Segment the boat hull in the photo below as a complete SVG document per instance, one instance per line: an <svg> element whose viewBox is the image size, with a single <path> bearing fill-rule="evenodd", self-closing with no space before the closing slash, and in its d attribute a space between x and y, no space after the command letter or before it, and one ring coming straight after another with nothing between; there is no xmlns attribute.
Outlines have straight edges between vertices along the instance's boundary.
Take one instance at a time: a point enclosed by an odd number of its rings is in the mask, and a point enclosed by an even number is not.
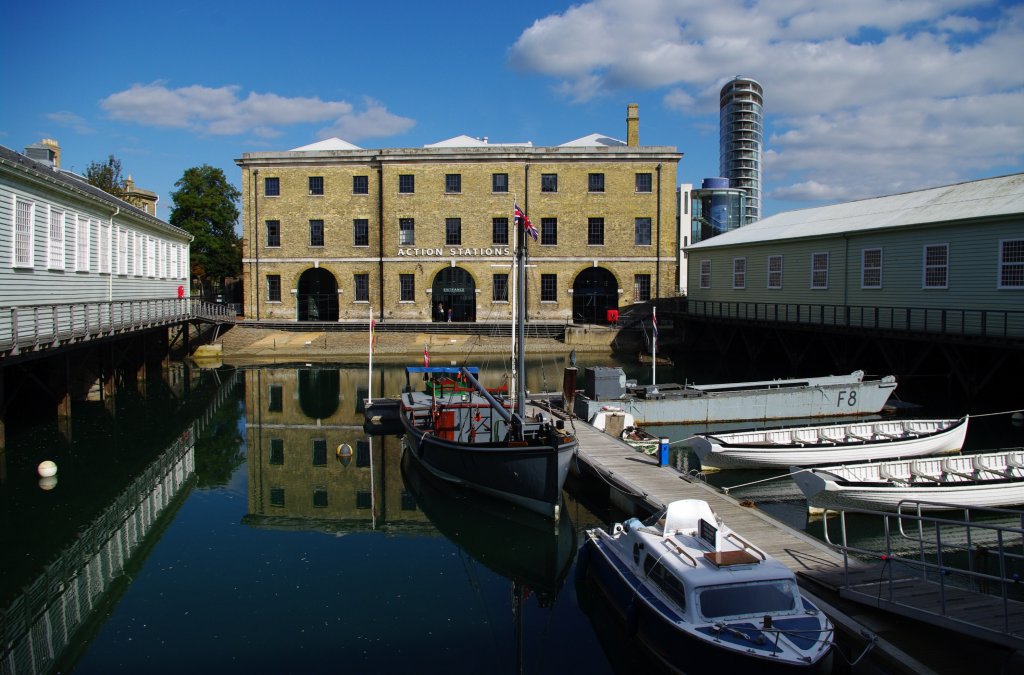
<svg viewBox="0 0 1024 675"><path fill-rule="evenodd" d="M854 508L874 510L896 511L903 501L930 502L921 506L922 510L940 510L953 508L1017 506L1024 503L1024 470L1018 467L1024 460L1024 449L997 453L952 457L945 460L926 460L880 463L846 467L826 467L801 471L795 466L793 479L806 497L810 507L837 510ZM998 471L975 471L979 462ZM927 480L924 476L943 478L944 467L947 471L946 480ZM1004 459L1009 455L1017 460L1017 467ZM956 471L960 476L948 475L950 469ZM967 478L976 472L977 478Z"/></svg>
<svg viewBox="0 0 1024 675"><path fill-rule="evenodd" d="M577 442L571 436L562 444L542 444L517 446L495 443L472 444L447 440L406 423L405 428L406 446L412 457L436 477L519 505L525 508L552 518L559 518L562 492Z"/></svg>
<svg viewBox="0 0 1024 675"><path fill-rule="evenodd" d="M589 536L585 543L578 562L578 575L594 584L623 624L629 636L635 638L657 659L673 670L720 672L795 673L831 673L831 652L825 653L813 662L783 660L771 654L771 640L757 646L742 640L742 648L730 648L728 634L714 634L709 628L702 637L681 629L665 617L665 612L672 618L673 610L644 589L642 581L598 537ZM806 631L808 626L819 625L816 619L800 618L801 626L794 625L793 630ZM734 625L748 631L757 633L759 622L753 620Z"/></svg>
<svg viewBox="0 0 1024 675"><path fill-rule="evenodd" d="M604 406L613 404L632 414L639 425L674 424L702 424L733 421L757 421L779 419L873 414L880 411L897 386L892 377L865 381L856 373L852 375L810 379L805 385L794 385L782 380L772 383L748 383L748 388L741 382L734 387L673 388L669 385L663 385L657 397L642 398L627 395L621 400L596 400L578 393L573 411L580 418L589 420Z"/></svg>
<svg viewBox="0 0 1024 675"><path fill-rule="evenodd" d="M689 442L704 469L777 469L795 465L804 467L812 465L863 462L900 457L918 457L957 452L963 447L968 427L968 417L958 420L869 422L853 424L718 434L700 434ZM881 437L875 431L886 431L906 434L902 437ZM821 437L844 440L821 441ZM924 430L926 425L930 432L917 433Z"/></svg>

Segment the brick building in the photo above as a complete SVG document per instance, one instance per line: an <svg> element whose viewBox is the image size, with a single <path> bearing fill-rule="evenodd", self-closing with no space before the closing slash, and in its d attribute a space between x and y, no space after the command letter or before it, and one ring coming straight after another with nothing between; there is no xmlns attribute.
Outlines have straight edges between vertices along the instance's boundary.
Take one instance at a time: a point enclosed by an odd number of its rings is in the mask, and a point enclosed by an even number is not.
<svg viewBox="0 0 1024 675"><path fill-rule="evenodd" d="M639 146L639 120L636 105L628 106L626 142L596 134L554 147L534 147L531 143L499 144L463 136L420 148L366 150L336 138L289 151L245 153L236 163L242 168L243 192L245 314L248 319L309 321L366 320L370 306L384 320L448 320L449 309L453 321L504 321L512 318L510 265L514 241L513 208L517 202L539 231L538 241L530 241L526 292L528 319L603 323L608 309L673 294L678 284L677 165L682 156L673 146Z"/></svg>

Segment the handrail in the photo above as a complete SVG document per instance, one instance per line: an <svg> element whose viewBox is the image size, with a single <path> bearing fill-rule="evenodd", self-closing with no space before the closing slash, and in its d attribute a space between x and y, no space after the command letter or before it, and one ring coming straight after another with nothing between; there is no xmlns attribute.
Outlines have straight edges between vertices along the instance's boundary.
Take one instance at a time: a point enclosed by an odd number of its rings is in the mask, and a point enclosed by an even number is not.
<svg viewBox="0 0 1024 675"><path fill-rule="evenodd" d="M767 559L765 553L755 546L751 544L732 531L725 535L725 539L732 539L746 550L754 551L763 561Z"/></svg>

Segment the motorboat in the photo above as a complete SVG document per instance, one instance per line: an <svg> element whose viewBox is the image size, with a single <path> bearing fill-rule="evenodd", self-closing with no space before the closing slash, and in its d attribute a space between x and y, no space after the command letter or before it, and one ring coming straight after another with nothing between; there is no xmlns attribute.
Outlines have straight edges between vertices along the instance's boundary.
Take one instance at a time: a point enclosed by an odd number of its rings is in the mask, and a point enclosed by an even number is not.
<svg viewBox="0 0 1024 675"><path fill-rule="evenodd" d="M957 419L897 419L782 428L771 428L698 434L688 441L700 461L703 470L784 468L794 465L802 466L870 461L883 459L906 458L959 452L965 441L969 418L965 416Z"/></svg>
<svg viewBox="0 0 1024 675"><path fill-rule="evenodd" d="M701 500L675 500L663 511L643 522L635 518L614 525L609 533L601 528L588 529L577 567L578 574L593 581L624 622L627 632L642 642L655 657L670 669L691 672L693 664L714 664L714 672L830 672L834 634L830 619L800 592L793 571L733 531Z"/></svg>
<svg viewBox="0 0 1024 675"><path fill-rule="evenodd" d="M622 440L634 448L644 453L653 455L659 452L660 438L653 435L637 425L633 416L616 406L604 406L590 418L589 423L597 429Z"/></svg>

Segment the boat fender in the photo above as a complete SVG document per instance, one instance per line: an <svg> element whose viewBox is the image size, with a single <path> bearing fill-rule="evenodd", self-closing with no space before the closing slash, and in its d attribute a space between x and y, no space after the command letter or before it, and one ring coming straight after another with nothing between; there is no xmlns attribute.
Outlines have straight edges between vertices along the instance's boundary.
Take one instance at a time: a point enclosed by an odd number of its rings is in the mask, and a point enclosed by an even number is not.
<svg viewBox="0 0 1024 675"><path fill-rule="evenodd" d="M626 520L623 524L625 531L635 530L643 526L643 522L634 517Z"/></svg>

